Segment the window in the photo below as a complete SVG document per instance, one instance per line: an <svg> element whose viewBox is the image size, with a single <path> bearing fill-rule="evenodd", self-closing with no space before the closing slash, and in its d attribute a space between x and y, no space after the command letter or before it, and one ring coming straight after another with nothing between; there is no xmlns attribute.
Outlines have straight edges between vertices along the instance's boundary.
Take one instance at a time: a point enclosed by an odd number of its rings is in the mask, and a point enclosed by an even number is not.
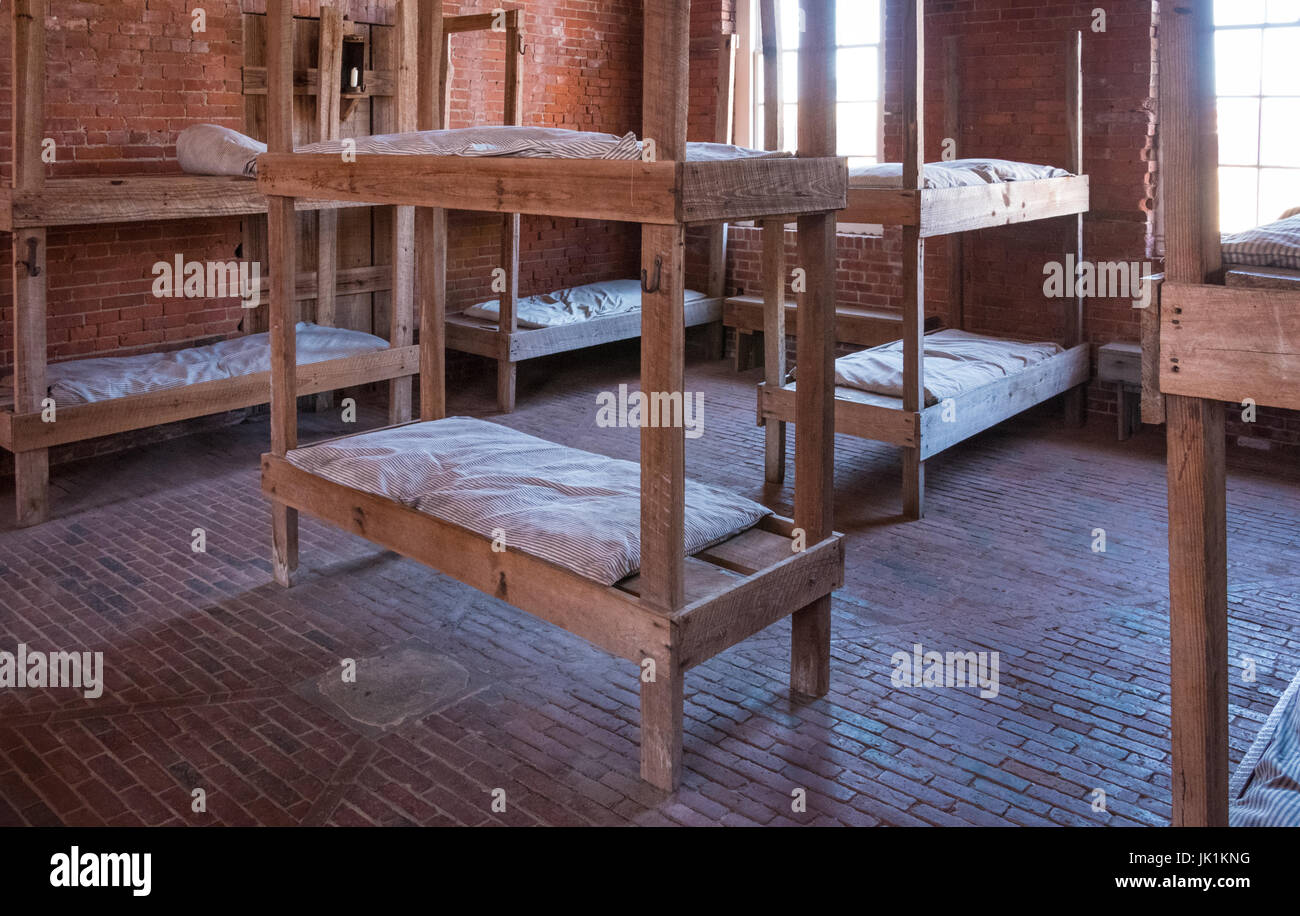
<svg viewBox="0 0 1300 916"><path fill-rule="evenodd" d="M837 110L838 154L878 162L882 156L883 87L882 0L837 0ZM751 145L762 146L764 118L763 53L757 0L742 0L738 25L744 56L738 83L749 90L738 92L738 100L748 99L747 111L737 111L742 143L747 136ZM798 49L800 32L798 0L777 0L782 58L784 147L793 153L797 148Z"/></svg>
<svg viewBox="0 0 1300 916"><path fill-rule="evenodd" d="M1300 65L1300 0L1215 0L1216 87L1219 143L1220 229L1232 233L1278 219L1285 210L1300 206Z"/></svg>

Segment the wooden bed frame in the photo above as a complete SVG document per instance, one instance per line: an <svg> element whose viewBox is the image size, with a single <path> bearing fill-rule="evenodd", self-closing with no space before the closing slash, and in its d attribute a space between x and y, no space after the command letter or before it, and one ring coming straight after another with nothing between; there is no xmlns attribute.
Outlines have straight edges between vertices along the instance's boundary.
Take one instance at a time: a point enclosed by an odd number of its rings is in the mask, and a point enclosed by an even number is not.
<svg viewBox="0 0 1300 916"><path fill-rule="evenodd" d="M42 422L42 402L47 396L47 274L45 264L47 228L61 226L253 215L267 212L267 201L254 180L227 177L180 175L46 179L41 154L44 118L46 0L17 0L12 9L13 45L13 183L0 191L0 230L11 233L14 252L14 386L12 403L0 405L0 447L14 453L17 525L35 525L49 518L49 447L268 403L271 373L260 373L58 409L53 423ZM305 395L388 380L398 386L418 372L419 353L410 340L409 304L404 319L396 308L389 349L306 365L297 369L298 389ZM332 293L404 287L400 279L413 265L413 253L398 252L391 269L357 268L295 277L296 298L318 298L317 321L330 325ZM321 41L322 69L342 40L342 16L336 9L322 6L322 18L336 23L332 42ZM415 109L413 76L371 94L392 93L399 108ZM322 124L339 113L339 85L330 81L334 92L318 92ZM295 208L328 212L358 203L302 199ZM410 418L408 396L404 415L400 398L393 400L392 420ZM392 273L391 284L378 274Z"/></svg>
<svg viewBox="0 0 1300 916"><path fill-rule="evenodd" d="M576 324L541 328L519 328L516 307L519 296L520 213L509 213L503 218L501 264L505 274L505 290L498 296L500 321L494 322L460 312L447 313L446 343L452 349L494 359L497 363L497 409L507 413L514 411L518 362L639 337L640 333L640 313L596 317ZM687 303L685 318L687 328L717 324L710 347L721 357L721 327L726 261L726 224L710 226L708 298ZM519 54L508 49L523 48L519 11L507 12L507 51L505 124L516 125L522 123L520 99L522 82ZM731 128L730 110L735 48L734 35L721 37L717 142L730 142ZM447 109L444 104L439 127L446 127Z"/></svg>
<svg viewBox="0 0 1300 916"><path fill-rule="evenodd" d="M1166 278L1160 289L1158 385L1167 419L1170 576L1170 657L1173 823L1178 826L1227 826L1229 805L1228 620L1224 402L1239 403L1250 397L1259 405L1300 410L1300 286L1277 288L1221 284L1221 245L1218 224L1217 138L1212 4L1207 0L1190 0L1162 14L1160 44L1162 185L1166 212ZM1253 268L1237 273L1247 275L1261 272Z"/></svg>
<svg viewBox="0 0 1300 916"><path fill-rule="evenodd" d="M644 136L657 140L660 162L630 162L360 155L350 164L337 157L294 154L288 132L276 130L259 172L259 187L268 194L272 259L272 450L264 459L262 487L272 502L274 577L286 587L298 562L297 512L306 512L429 565L641 665L641 773L652 785L671 790L680 780L685 670L787 616L792 618L791 690L818 697L829 689L830 595L843 579L843 546L832 528L833 422L831 398L834 244L834 210L845 205L848 167L835 150L833 5L830 0L806 0L808 53L801 57L803 158L782 161L685 163L690 1L644 0ZM685 430L666 426L642 428L641 569L637 579L611 589L517 551L493 552L489 539L383 499L297 470L285 458L298 444L291 278L295 255L291 232L295 196L304 193L342 200L415 204L422 322L420 392L421 420L437 420L446 414L444 358L445 209L612 219L642 224L642 262L647 278L641 315L642 389L663 392L684 391L684 244L686 224L726 221L776 213L799 216L801 260L810 278L800 307L805 326L798 345L809 384L800 395L797 446L798 486L794 521L774 519L696 557L684 557ZM432 73L438 70L444 19L441 0L399 2L402 30L419 35L419 127L440 124L440 100ZM289 0L269 0L272 104L282 113L291 103L291 18Z"/></svg>
<svg viewBox="0 0 1300 916"><path fill-rule="evenodd" d="M837 215L840 222L902 226L904 385L903 398L882 397L836 388L836 431L903 447L903 514L914 520L924 516L924 467L926 459L1038 403L1065 393L1067 415L1075 424L1083 423L1084 387L1091 375L1090 349L1084 338L1082 298L1065 301L1064 351L1022 373L973 389L955 398L955 420L943 422L943 404L926 407L922 341L926 331L924 291L924 239L949 235L960 245L962 232L1071 215L1076 217L1076 263L1082 263L1082 215L1089 207L1089 178L1083 174L1081 34L1074 34L1067 44L1067 115L1072 177L944 189L923 189L924 146L923 87L924 75L924 0L906 0L903 6L903 71L904 151L901 188L849 188L849 205ZM784 480L785 423L792 422L796 387L786 385L784 283L784 248L778 230L775 241L764 241L766 376L758 391L758 422L766 427L766 480L776 484ZM953 104L945 127L954 137L958 132ZM955 42L948 46L949 68L956 68ZM954 264L954 284L960 290L960 258ZM957 307L958 325L964 324L962 308ZM950 69L949 87L959 84Z"/></svg>

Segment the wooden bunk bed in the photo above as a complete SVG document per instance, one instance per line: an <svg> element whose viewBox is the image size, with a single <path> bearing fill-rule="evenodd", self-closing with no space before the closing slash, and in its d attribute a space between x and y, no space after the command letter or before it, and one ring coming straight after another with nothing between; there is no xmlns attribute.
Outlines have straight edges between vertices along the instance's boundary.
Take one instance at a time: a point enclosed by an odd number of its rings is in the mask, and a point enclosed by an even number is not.
<svg viewBox="0 0 1300 916"><path fill-rule="evenodd" d="M465 158L421 155L360 155L348 165L335 156L292 153L289 136L278 131L260 164L259 185L269 198L273 285L272 449L263 459L262 487L272 503L274 577L287 587L298 563L297 512L307 513L419 561L641 665L641 774L649 783L671 790L681 777L684 671L787 616L792 618L791 688L818 697L829 689L830 594L843 580L843 547L832 528L833 420L830 392L834 215L847 196L847 163L835 157L834 16L831 0L807 0L808 50L801 63L801 157L781 160L685 161L690 0L644 0L644 136L657 141L659 161ZM684 243L686 226L783 214L799 216L801 258L810 282L801 302L799 349L809 384L799 393L798 484L794 520L773 519L693 556L685 556L686 493L684 429L678 424L642 427L638 521L632 519L629 534L639 533L638 576L608 586L513 547L498 553L484 533L298 467L292 288L295 251L290 239L294 198L303 193L343 201L415 204L421 321L420 421L398 429L428 442L428 428L447 422L444 366L446 209L607 219L641 224L645 287L641 314L642 388L649 392L684 392ZM419 128L441 124L435 81L444 30L441 0L419 0ZM272 101L280 109L290 104L289 38L292 22L288 0L269 0ZM407 23L416 6L407 0L400 18Z"/></svg>
<svg viewBox="0 0 1300 916"><path fill-rule="evenodd" d="M1300 285L1254 287L1223 283L1218 218L1218 160L1212 3L1207 0L1192 0L1162 14L1160 31L1161 167L1166 233L1166 276L1160 291L1158 384L1167 421L1170 582L1170 659L1173 823L1177 826L1227 826L1229 822L1228 603L1224 402L1240 403L1247 397L1264 406L1300 410Z"/></svg>
<svg viewBox="0 0 1300 916"><path fill-rule="evenodd" d="M268 403L270 395L270 372L257 372L57 408L53 422L44 422L43 405L47 397L46 233L50 227L265 214L268 202L253 180L220 176L172 175L47 179L41 157L44 119L46 0L18 0L13 7L13 182L0 193L0 229L11 233L14 255L14 377L12 402L0 405L0 446L15 454L16 524L27 527L49 518L49 448L60 445ZM409 319L395 318L388 348L298 366L297 385L300 394L312 394L387 380L408 386L419 365L419 350L411 345ZM337 277L332 270L295 279L297 297L331 299L336 286L367 282L374 288L385 287L368 268ZM342 15L324 6L322 16L336 25L321 44L321 69L331 67L342 38ZM326 81L333 91L318 90L322 121L338 117L340 84ZM390 89L399 109L415 110L413 76ZM412 268L414 256L408 247L394 256L392 289L402 289L401 276ZM296 209L329 211L355 203L302 198ZM392 420L410 417L408 396L404 415L401 399L393 399ZM321 307L316 319L329 326L328 308Z"/></svg>
<svg viewBox="0 0 1300 916"><path fill-rule="evenodd" d="M837 215L840 222L902 227L903 288L902 397L876 394L845 387L836 388L836 429L841 433L903 447L903 511L912 520L924 515L924 468L926 460L960 442L1054 396L1066 394L1067 415L1081 424L1084 410L1083 387L1090 377L1090 353L1084 337L1082 299L1064 299L1063 351L996 381L965 389L948 403L927 404L923 351L926 329L924 286L925 239L1038 220L1075 215L1076 264L1082 262L1082 215L1089 207L1089 178L1082 173L1082 135L1081 34L1072 35L1067 44L1067 111L1070 155L1069 176L944 188L925 188L923 97L924 55L924 1L911 0L898 4L902 12L904 147L901 187L861 187L851 178L848 206ZM784 423L793 421L793 406L802 382L787 384L784 356L785 317L784 298L785 257L778 226L763 227L779 240L764 242L765 381L758 387L758 421L767 427L766 474L769 483L784 480Z"/></svg>
<svg viewBox="0 0 1300 916"><path fill-rule="evenodd" d="M446 340L448 348L493 359L497 362L497 399L500 412L514 411L518 362L635 338L640 334L640 311L628 311L592 317L577 322L530 328L519 327L520 213L510 213L502 218L501 269L505 271L505 287L498 297L497 320L464 311L447 313ZM726 255L726 225L710 226L709 259L709 289L704 297L687 301L685 320L686 328L717 324L722 318ZM522 74L519 64L523 38L518 10L507 14L507 65L505 71L505 125L521 125L521 102ZM735 36L723 36L720 53L719 112L730 112ZM730 118L719 114L717 140L721 143L730 143ZM445 128L448 114L444 105L439 126ZM444 41L444 68L446 72L447 48Z"/></svg>

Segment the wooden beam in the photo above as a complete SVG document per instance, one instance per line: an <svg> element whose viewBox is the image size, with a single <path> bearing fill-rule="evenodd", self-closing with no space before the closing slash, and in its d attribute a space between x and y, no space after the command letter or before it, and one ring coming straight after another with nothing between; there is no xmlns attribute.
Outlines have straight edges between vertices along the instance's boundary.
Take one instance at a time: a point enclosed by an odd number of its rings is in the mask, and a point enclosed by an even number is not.
<svg viewBox="0 0 1300 916"><path fill-rule="evenodd" d="M446 416L445 328L447 247L447 212L442 209L422 207L416 209L415 233L416 273L419 291L421 368L420 375L420 415L422 420L436 420ZM445 101L441 83L446 45L445 31L446 21L441 0L421 0L419 23L417 118L420 131L444 127Z"/></svg>
<svg viewBox="0 0 1300 916"><path fill-rule="evenodd" d="M1077 176L1084 175L1083 148L1082 31L1077 31L1068 35L1066 51L1066 93L1067 135L1070 146L1069 154L1070 170ZM1072 348L1086 342L1084 297L1081 292L1072 299L1062 299L1064 309L1063 334L1066 345ZM1086 414L1086 388L1082 386L1067 392L1064 401L1064 412L1067 423L1076 427L1084 425ZM1081 211L1075 218L1070 244L1074 249L1076 265L1084 263L1084 216Z"/></svg>
<svg viewBox="0 0 1300 916"><path fill-rule="evenodd" d="M944 132L945 140L950 140L954 148L954 158L961 158L963 150L961 115L961 96L962 74L960 48L960 36L950 35L945 38ZM965 235L954 232L947 241L947 265L950 326L960 329L965 329L964 261Z"/></svg>
<svg viewBox="0 0 1300 916"><path fill-rule="evenodd" d="M903 164L903 187L920 191L924 185L924 110L923 106L924 56L924 0L907 0L903 5L903 96L902 100L904 149ZM924 245L919 226L903 226L902 237L902 266L904 333L903 403L905 412L914 413L924 409L924 332L925 314L924 269ZM924 465L919 449L905 449L903 456L903 510L906 517L916 519L924 516Z"/></svg>
<svg viewBox="0 0 1300 916"><path fill-rule="evenodd" d="M798 299L797 355L800 379L797 392L795 524L803 529L808 545L833 537L834 435L834 355L836 246L836 218L828 212L798 218L798 267L805 272L806 289ZM834 0L804 0L805 27L799 51L799 157L827 157L836 154L836 24ZM792 620L790 690L809 696L822 696L829 690L831 619L830 595L826 595L794 612Z"/></svg>
<svg viewBox="0 0 1300 916"><path fill-rule="evenodd" d="M317 212L317 291L315 319L318 324L332 327L337 325L336 307L338 276L338 212L331 209ZM318 60L320 73L341 74L344 25L342 12L337 7L321 4L319 18ZM340 136L341 92L340 80L327 80L317 95L317 139L321 141L336 140ZM332 391L318 395L317 406L321 411L332 406Z"/></svg>
<svg viewBox="0 0 1300 916"><path fill-rule="evenodd" d="M764 380L766 385L778 389L785 384L787 372L787 336L785 223L779 219L762 223L763 340L764 344ZM780 421L765 422L765 478L768 483L777 484L784 482L786 461L787 439L786 423Z"/></svg>
<svg viewBox="0 0 1300 916"><path fill-rule="evenodd" d="M516 309L519 292L519 266L521 218L519 213L508 213L502 219L501 266L505 273L505 287L499 298L499 312L498 331L500 350L497 356L497 395L498 409L507 413L514 411L516 392L517 368L509 353L510 339L518 327ZM522 99L520 14L517 9L506 13L505 85L504 124L518 126L522 120Z"/></svg>
<svg viewBox="0 0 1300 916"><path fill-rule="evenodd" d="M1227 826L1228 772L1226 525L1223 404L1171 395L1166 398L1170 566L1171 702L1173 824L1177 826ZM1200 284L1218 274L1220 256L1217 223L1217 138L1215 131L1213 17L1211 0L1189 0L1162 12L1159 70L1162 124L1162 180L1166 218L1166 273L1169 282ZM1161 359L1167 360L1167 322L1162 320Z"/></svg>
<svg viewBox="0 0 1300 916"><path fill-rule="evenodd" d="M389 338L391 346L402 347L412 344L414 331L415 264L415 208L411 206L398 206L393 209L392 253L393 285ZM396 123L398 132L411 132L417 130L419 118L419 0L398 0L395 49L398 81L396 100ZM400 378L389 382L389 423L394 424L409 420L412 415L412 379Z"/></svg>
<svg viewBox="0 0 1300 916"><path fill-rule="evenodd" d="M780 40L780 25L777 13L777 0L759 0L760 26L764 73L764 150L780 150L785 148L784 133L782 58Z"/></svg>

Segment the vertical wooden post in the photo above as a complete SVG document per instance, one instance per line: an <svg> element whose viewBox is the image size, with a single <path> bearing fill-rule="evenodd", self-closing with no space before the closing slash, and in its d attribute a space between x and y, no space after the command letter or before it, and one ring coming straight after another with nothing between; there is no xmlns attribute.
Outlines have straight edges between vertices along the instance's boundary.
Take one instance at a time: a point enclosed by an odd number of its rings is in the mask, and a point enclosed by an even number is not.
<svg viewBox="0 0 1300 916"><path fill-rule="evenodd" d="M721 36L718 60L718 88L716 102L714 140L727 145L733 141L737 42L734 33ZM706 295L720 300L725 297L729 228L725 222L709 227L709 269ZM725 354L725 329L720 319L707 327L707 354L710 359L722 359Z"/></svg>
<svg viewBox="0 0 1300 916"><path fill-rule="evenodd" d="M641 429L641 574L644 587L640 599L657 610L670 614L684 604L685 428L679 423L662 424ZM644 393L684 394L684 302L685 228L680 226L642 226L642 271L648 286L642 301L641 384ZM644 0L644 51L643 138L655 140L660 161L685 160L688 93L690 0ZM655 681L641 683L642 727L642 777L665 790L675 788L681 778L683 677L670 635L668 651L657 660Z"/></svg>
<svg viewBox="0 0 1300 916"><path fill-rule="evenodd" d="M445 375L445 323L447 236L446 210L439 208L417 208L415 230L421 320L420 325L420 397L421 419L427 421L446 417ZM444 123L444 99L441 82L444 41L442 0L421 0L418 37L418 129L423 130L439 129Z"/></svg>
<svg viewBox="0 0 1300 916"><path fill-rule="evenodd" d="M339 139L341 125L341 87L339 77L342 68L343 14L338 8L322 4L320 8L319 27L317 117L317 139L322 141ZM338 236L338 211L334 209L317 210L317 294L315 319L317 324L333 327L337 325L336 304L337 292ZM333 392L321 392L316 399L317 410L327 410L333 406Z"/></svg>
<svg viewBox="0 0 1300 916"><path fill-rule="evenodd" d="M955 158L962 158L961 88L962 80L959 36L954 35L945 37L944 138L955 144ZM965 233L953 233L946 237L950 318L952 326L961 329L965 328L965 302L964 265Z"/></svg>
<svg viewBox="0 0 1300 916"><path fill-rule="evenodd" d="M410 346L413 341L415 279L415 207L398 206L393 209L392 306L389 344L394 347ZM396 39L396 119L398 132L415 131L418 121L418 0L399 0L397 7ZM389 380L389 423L396 424L409 421L412 416L412 379L408 376Z"/></svg>
<svg viewBox="0 0 1300 916"><path fill-rule="evenodd" d="M1077 175L1084 174L1083 157L1082 84L1082 31L1069 35L1066 54L1068 135L1070 146L1070 171ZM1086 343L1084 328L1084 298L1078 294L1073 302L1065 301L1064 337L1067 348ZM1083 426L1086 416L1086 385L1079 385L1064 394L1064 407L1066 422L1075 426ZM1073 231L1076 264L1082 264L1084 256L1084 214L1075 216Z"/></svg>
<svg viewBox="0 0 1300 916"><path fill-rule="evenodd" d="M1228 810L1227 571L1223 404L1193 398L1166 396L1170 571L1171 699L1173 825L1179 826L1227 826ZM1215 123L1213 20L1210 0L1192 0L1162 11L1159 57L1164 197L1166 212L1166 275L1170 281L1200 283L1218 272L1220 255L1217 225L1217 137Z"/></svg>
<svg viewBox="0 0 1300 916"><path fill-rule="evenodd" d="M777 218L761 221L763 297L764 382L766 386L779 388L785 384L787 370L786 347L786 287L785 220ZM764 67L764 143L767 150L783 149L783 90L780 30L775 0L760 0L760 28ZM785 422L769 419L764 422L765 450L764 460L766 481L775 484L783 483L785 474L787 431Z"/></svg>
<svg viewBox="0 0 1300 916"><path fill-rule="evenodd" d="M924 261L925 245L918 226L903 226L902 233L904 364L903 397L905 412L918 415L925 409L924 358L925 306L924 281ZM923 100L924 72L924 0L907 0L903 5L903 82L902 105L904 128L903 187L921 189L924 181L924 123ZM919 446L903 450L903 511L906 518L917 519L924 517L924 466Z"/></svg>
<svg viewBox="0 0 1300 916"><path fill-rule="evenodd" d="M799 370L796 401L796 454L795 525L805 531L808 546L833 535L835 280L836 256L836 217L833 212L799 217L798 266L806 271L806 290L797 301L797 355ZM812 158L836 155L836 21L834 0L803 0L806 23L799 54L799 155ZM831 599L829 594L792 615L791 690L805 695L822 696L829 690Z"/></svg>
<svg viewBox="0 0 1300 916"><path fill-rule="evenodd" d="M46 230L42 227L16 231L11 235L14 315L14 413L39 413L47 393L47 275L45 269ZM44 118L45 58L45 0L14 0L13 21L12 165L14 190L38 191L45 182L45 170L40 158ZM15 523L21 527L40 524L49 518L49 465L47 448L15 452Z"/></svg>
<svg viewBox="0 0 1300 916"><path fill-rule="evenodd" d="M497 397L499 410L508 413L514 411L516 395L517 365L511 358L511 341L518 328L517 317L520 230L521 222L519 213L510 213L503 216L501 252L502 267L506 273L506 286L499 298L497 377ZM522 51L518 9L506 13L505 89L504 124L518 126L521 122L521 64Z"/></svg>
<svg viewBox="0 0 1300 916"><path fill-rule="evenodd" d="M297 446L296 371L296 237L297 221L293 197L268 197L268 234L271 275L270 293L271 407L271 453L281 457ZM293 21L291 0L267 0L268 113L268 151L280 153L293 151ZM276 581L286 587L292 585L292 575L298 564L298 516L296 510L272 499L273 570Z"/></svg>

